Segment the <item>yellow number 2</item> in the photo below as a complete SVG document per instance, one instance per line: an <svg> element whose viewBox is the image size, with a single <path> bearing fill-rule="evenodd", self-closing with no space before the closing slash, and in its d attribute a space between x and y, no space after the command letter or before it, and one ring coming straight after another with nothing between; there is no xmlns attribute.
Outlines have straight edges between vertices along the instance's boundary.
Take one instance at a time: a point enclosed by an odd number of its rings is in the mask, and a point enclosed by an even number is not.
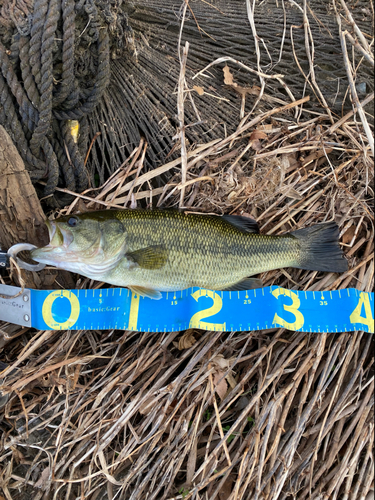
<svg viewBox="0 0 375 500"><path fill-rule="evenodd" d="M201 319L211 316L218 313L222 307L222 299L218 294L208 290L198 290L191 295L198 302L199 298L203 296L209 296L213 301L213 305L206 309L197 312L190 318L189 328L196 328L208 330L218 330L225 331L226 327L225 323L221 324L201 321Z"/></svg>
<svg viewBox="0 0 375 500"><path fill-rule="evenodd" d="M303 327L304 323L304 317L302 313L298 309L300 305L300 301L297 294L289 290L278 288L271 293L276 299L281 295L289 296L292 300L292 305L287 305L283 304L284 310L292 313L295 317L295 321L292 323L287 322L276 313L273 319L273 324L292 330L298 330Z"/></svg>
<svg viewBox="0 0 375 500"><path fill-rule="evenodd" d="M351 323L356 324L360 323L368 326L368 330L370 333L374 333L374 320L369 299L369 295L361 291L359 301L356 307L352 313L349 318ZM362 307L364 304L365 317L361 316Z"/></svg>

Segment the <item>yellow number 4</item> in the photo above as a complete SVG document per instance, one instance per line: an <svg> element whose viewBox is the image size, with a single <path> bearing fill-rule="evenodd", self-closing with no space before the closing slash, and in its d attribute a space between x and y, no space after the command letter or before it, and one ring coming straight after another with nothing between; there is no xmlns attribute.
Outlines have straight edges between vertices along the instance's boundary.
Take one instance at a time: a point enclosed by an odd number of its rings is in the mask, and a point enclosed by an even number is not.
<svg viewBox="0 0 375 500"><path fill-rule="evenodd" d="M362 324L367 325L369 333L374 333L374 320L368 293L361 292L360 295L359 301L356 307L350 316L350 322L354 324L358 324L358 323ZM365 317L361 316L362 308L364 304Z"/></svg>

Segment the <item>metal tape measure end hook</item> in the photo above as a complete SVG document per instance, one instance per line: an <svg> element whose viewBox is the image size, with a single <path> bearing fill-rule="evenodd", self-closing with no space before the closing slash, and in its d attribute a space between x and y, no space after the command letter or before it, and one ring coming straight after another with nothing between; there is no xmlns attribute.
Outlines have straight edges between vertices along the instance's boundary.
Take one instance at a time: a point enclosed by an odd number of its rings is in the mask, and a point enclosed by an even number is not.
<svg viewBox="0 0 375 500"><path fill-rule="evenodd" d="M41 263L35 264L30 264L25 262L18 257L17 256L18 253L25 250L32 250L39 247L28 243L19 243L14 245L9 249L7 253L13 258L14 258L19 267L26 270L31 271L39 271L45 268L47 266Z"/></svg>

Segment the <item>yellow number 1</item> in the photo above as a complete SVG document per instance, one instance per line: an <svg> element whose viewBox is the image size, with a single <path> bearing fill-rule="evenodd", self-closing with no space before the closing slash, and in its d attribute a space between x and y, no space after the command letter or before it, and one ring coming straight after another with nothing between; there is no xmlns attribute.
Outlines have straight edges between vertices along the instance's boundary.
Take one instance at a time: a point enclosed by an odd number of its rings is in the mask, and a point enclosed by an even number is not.
<svg viewBox="0 0 375 500"><path fill-rule="evenodd" d="M351 323L357 324L358 323L362 324L367 325L370 333L374 333L374 320L369 299L369 295L361 291L359 301L356 307L352 313L349 318ZM362 306L364 304L365 317L361 316Z"/></svg>
<svg viewBox="0 0 375 500"><path fill-rule="evenodd" d="M302 313L298 309L300 306L300 301L297 294L289 290L278 288L273 291L272 294L276 299L281 295L286 295L292 299L292 305L287 305L283 304L284 310L292 313L295 317L295 321L292 323L287 322L276 313L273 319L273 323L290 330L299 330L304 324L304 317Z"/></svg>

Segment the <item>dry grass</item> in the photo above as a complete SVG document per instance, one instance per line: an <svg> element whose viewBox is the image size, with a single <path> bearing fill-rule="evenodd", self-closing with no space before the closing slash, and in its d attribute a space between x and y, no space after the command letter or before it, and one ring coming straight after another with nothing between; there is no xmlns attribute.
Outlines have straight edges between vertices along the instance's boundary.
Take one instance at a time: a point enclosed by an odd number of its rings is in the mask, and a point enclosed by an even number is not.
<svg viewBox="0 0 375 500"><path fill-rule="evenodd" d="M10 365L3 381L3 407L0 411L0 499L70 500L155 499L265 500L284 499L364 499L373 487L374 403L374 383L372 337L367 333L308 334L277 329L261 332L224 333L195 331L159 334L116 331L38 332L2 324L2 360ZM321 115L302 110L306 98L265 111L260 108L269 98L266 85L251 117L245 116L232 136L192 146L180 158L150 172L141 173L147 144L143 142L100 189L75 194L75 200L61 213L144 204L168 207L182 205L190 211L245 214L258 219L262 233L279 233L335 218L339 226L350 269L342 275L295 270L270 271L263 276L264 283L304 290L329 290L351 287L371 292L374 280L373 241L373 158L366 125L361 120L366 105L373 100L373 93L361 104L362 113L351 112L339 119L322 107ZM163 187L153 188L152 180L169 170L176 175ZM77 287L96 287L101 285L82 278ZM184 124L182 107L178 120ZM182 68L180 86L185 86Z"/></svg>

